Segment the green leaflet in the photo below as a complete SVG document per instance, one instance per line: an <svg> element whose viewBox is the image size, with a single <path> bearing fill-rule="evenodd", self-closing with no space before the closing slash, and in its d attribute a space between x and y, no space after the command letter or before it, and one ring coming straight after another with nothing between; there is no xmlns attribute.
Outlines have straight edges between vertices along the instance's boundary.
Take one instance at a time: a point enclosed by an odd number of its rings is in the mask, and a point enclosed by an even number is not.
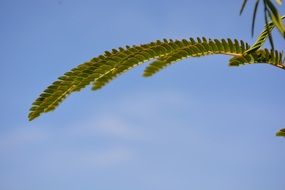
<svg viewBox="0 0 285 190"><path fill-rule="evenodd" d="M252 21L251 32L252 38L254 35L254 30L255 26L256 16L259 4L259 2L261 1L257 0L256 1L254 8Z"/></svg>
<svg viewBox="0 0 285 190"><path fill-rule="evenodd" d="M256 15L257 13L260 0L256 0L253 12L252 20L251 33L252 37L254 35L254 31L255 25ZM244 9L247 4L247 0L244 0L241 7L240 11L240 15L243 13Z"/></svg>
<svg viewBox="0 0 285 190"><path fill-rule="evenodd" d="M241 7L240 12L240 16L242 14L246 5L248 0L244 0Z"/></svg>

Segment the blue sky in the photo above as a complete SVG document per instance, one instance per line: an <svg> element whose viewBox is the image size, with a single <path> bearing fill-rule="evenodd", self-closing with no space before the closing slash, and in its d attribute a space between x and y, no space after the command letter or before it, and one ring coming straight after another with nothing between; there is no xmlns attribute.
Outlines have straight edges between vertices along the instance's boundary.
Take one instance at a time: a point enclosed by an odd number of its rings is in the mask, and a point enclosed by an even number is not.
<svg viewBox="0 0 285 190"><path fill-rule="evenodd" d="M156 189L243 190L283 190L285 185L284 163L285 157L285 140L274 136L275 132L284 127L284 88L285 72L266 65L251 65L238 68L228 68L227 63L228 57L220 56L213 56L182 61L168 68L151 78L142 78L143 65L123 75L100 91L93 92L88 88L79 93L73 94L54 112L46 114L32 122L28 122L27 117L29 106L42 90L59 76L73 67L98 55L106 50L121 46L144 43L159 39L167 38L178 39L203 36L214 38L237 38L253 43L250 33L252 6L247 7L243 16L238 16L241 1L226 0L212 1L177 0L173 1L151 0L138 1L132 0L101 0L0 0L0 54L2 90L0 96L1 105L0 144L0 189L10 190L35 189L47 190L62 189L139 190ZM275 44L277 48L284 49L284 40L276 35ZM259 14L256 31L263 27L263 17ZM284 5L280 12L285 12Z"/></svg>

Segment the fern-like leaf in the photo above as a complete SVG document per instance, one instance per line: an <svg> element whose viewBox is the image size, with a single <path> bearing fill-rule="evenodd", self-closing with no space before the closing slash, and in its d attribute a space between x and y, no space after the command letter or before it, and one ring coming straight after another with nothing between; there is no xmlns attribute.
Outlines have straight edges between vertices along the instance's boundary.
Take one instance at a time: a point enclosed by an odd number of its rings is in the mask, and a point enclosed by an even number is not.
<svg viewBox="0 0 285 190"><path fill-rule="evenodd" d="M180 47L182 42L177 40L176 41L163 39L163 41L159 41L153 42L147 45L135 46L132 47L134 48L129 48L129 53L124 56L120 56L122 57L117 56L112 65L113 65L113 71L111 72L105 71L109 73L103 74L101 78L96 78L94 82L93 81L92 90L96 90L101 88L107 84L116 77L141 63L143 63L151 59L157 58L167 54L175 49Z"/></svg>
<svg viewBox="0 0 285 190"><path fill-rule="evenodd" d="M235 39L234 42L230 39L225 40L225 39L220 40L216 39L212 40L212 39L201 38L203 39L197 38L196 42L192 39L190 44L186 46L178 49L165 56L164 56L149 64L147 68L146 68L144 72L144 76L147 77L151 76L156 73L165 68L171 64L183 59L190 57L197 57L209 55L214 54L221 54L233 56L238 56L236 57L242 56L245 50L249 48L249 44L242 42L244 41L239 41Z"/></svg>
<svg viewBox="0 0 285 190"><path fill-rule="evenodd" d="M250 63L265 62L284 69L284 64L282 64L283 55L277 51L259 50L256 52L245 54L244 52L249 49L249 45L242 41L226 39L219 40L215 39L198 38L195 40L192 38L189 39L177 40L168 40L158 41L136 46L127 46L124 48L113 49L111 52L107 51L103 54L95 58L74 68L60 77L45 90L43 92L35 101L32 105L29 115L29 120L32 120L40 115L40 114L54 110L67 96L74 92L79 91L83 88L92 83L93 85L93 89L98 89L105 85L117 76L130 69L140 64L150 60L155 59L146 69L145 76L150 76L170 64L182 59L189 57L196 57L214 54L223 54L233 56L233 57L230 61L230 65L240 65L246 63Z"/></svg>
<svg viewBox="0 0 285 190"><path fill-rule="evenodd" d="M46 89L32 105L29 115L29 120L32 120L40 115L40 114L54 110L67 96L76 91L79 91L91 83L95 81L93 88L97 88L101 87L107 83L119 74L139 64L147 61L153 59L163 56L173 51L173 49L182 47L184 45L182 41L164 40L163 42L161 41L152 42L148 44L123 48L114 49L110 52L106 51L104 54L92 59L91 61L82 64L77 67L66 73Z"/></svg>

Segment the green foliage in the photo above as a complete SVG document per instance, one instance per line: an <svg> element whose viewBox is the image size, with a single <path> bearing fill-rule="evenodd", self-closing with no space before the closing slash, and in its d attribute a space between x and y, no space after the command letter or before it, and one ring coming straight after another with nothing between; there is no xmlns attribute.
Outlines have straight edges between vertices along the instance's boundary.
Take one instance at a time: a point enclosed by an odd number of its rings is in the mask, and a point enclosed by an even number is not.
<svg viewBox="0 0 285 190"><path fill-rule="evenodd" d="M190 42L184 47L182 47L174 51L169 54L162 57L153 62L146 68L144 72L144 76L151 76L162 69L170 65L171 64L183 59L190 57L199 57L214 54L221 54L233 56L242 56L245 50L249 48L249 45L245 43L242 41L234 40L234 42L230 39L224 40L226 39L219 40L215 39L213 40L211 39L207 40L206 38L202 38L202 41L199 37L196 42L195 40L190 38Z"/></svg>
<svg viewBox="0 0 285 190"><path fill-rule="evenodd" d="M74 68L67 72L56 81L46 88L34 102L30 109L29 116L29 120L32 120L44 113L54 110L67 96L82 89L91 84L93 90L97 90L101 88L118 76L123 73L142 63L152 60L152 62L148 65L144 71L143 76L147 77L151 76L174 63L180 60L192 57L198 57L216 54L220 54L230 56L229 62L229 66L238 66L248 64L254 64L265 63L285 70L285 59L283 53L278 51L274 50L271 32L275 26L285 39L285 27L281 20L285 18L285 15L281 17L276 8L270 0L263 0L265 20L266 25L254 44L251 46L243 41L235 39L208 39L204 38L175 40L166 39L145 44L122 47L110 51L106 51L102 54ZM252 36L254 32L255 20L260 0L256 0L253 13L252 24ZM269 38L272 48L271 50L265 49L260 49ZM280 136L285 136L285 129L282 129L275 135ZM242 13L248 1L244 0L240 12ZM282 4L282 0L275 0L278 4ZM272 20L268 23L268 16Z"/></svg>
<svg viewBox="0 0 285 190"><path fill-rule="evenodd" d="M283 55L277 51L271 52L268 50L260 50L256 52L244 54L250 47L248 44L242 41L227 39L228 40L222 39L221 40L215 39L197 38L195 41L192 37L190 39L176 40L166 40L153 42L141 45L127 46L123 48L114 49L109 52L107 51L103 54L96 57L89 61L78 66L60 77L46 89L32 105L29 115L29 120L32 120L40 115L40 114L54 110L66 97L72 93L80 90L90 84L92 84L92 89L95 90L102 87L119 75L140 64L151 60L155 60L144 70L144 76L150 76L173 63L186 58L204 56L214 54L222 54L234 57L228 62L232 67L246 63L266 63L284 69L285 67L281 60L283 59Z"/></svg>
<svg viewBox="0 0 285 190"><path fill-rule="evenodd" d="M260 50L253 52L250 54L245 54L242 56L237 56L230 59L229 64L231 66L239 66L247 64L261 63L265 63L270 64L279 68L284 69L285 69L284 61L284 57L283 52L273 51L274 50L263 49L265 50Z"/></svg>
<svg viewBox="0 0 285 190"><path fill-rule="evenodd" d="M263 1L264 13L264 21L266 26L268 26L269 27L264 29L266 29L267 37L269 37L270 42L272 49L274 49L274 45L271 33L270 24L268 20L272 20L271 26L272 25L277 28L283 38L285 38L285 26L282 21L283 18L280 15L276 7L271 1L272 0L261 0ZM254 32L256 16L260 2L260 0L256 0L255 5L253 10L252 23L251 32L253 37ZM247 5L248 0L243 0L243 2L240 10L240 14L242 14L246 5ZM280 5L282 4L282 0L276 0L276 3Z"/></svg>
<svg viewBox="0 0 285 190"><path fill-rule="evenodd" d="M280 16L278 11L274 5L270 0L262 0L264 1L265 11L265 17L269 16L272 21L277 28L280 33L283 37L284 39L285 37L285 27L283 23L282 22L281 16ZM276 1L280 3L279 4L283 3L279 0L280 1ZM267 19L266 17L265 19Z"/></svg>
<svg viewBox="0 0 285 190"><path fill-rule="evenodd" d="M265 25L263 30L258 37L256 41L250 48L250 49L247 50L246 53L250 53L255 51L261 48L269 37L270 33L273 29L275 26L273 22L271 22L266 25ZM285 19L285 15L284 14L281 18L281 19Z"/></svg>

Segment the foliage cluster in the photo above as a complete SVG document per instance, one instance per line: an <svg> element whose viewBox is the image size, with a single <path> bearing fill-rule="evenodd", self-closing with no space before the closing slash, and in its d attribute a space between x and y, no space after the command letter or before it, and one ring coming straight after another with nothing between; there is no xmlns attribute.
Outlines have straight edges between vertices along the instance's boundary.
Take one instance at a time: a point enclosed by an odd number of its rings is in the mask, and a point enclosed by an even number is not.
<svg viewBox="0 0 285 190"><path fill-rule="evenodd" d="M83 88L91 84L93 90L98 90L107 84L121 74L140 64L151 61L144 71L143 76L147 77L151 76L166 67L180 60L192 57L198 57L216 54L221 54L230 56L229 62L229 66L238 66L246 64L256 64L265 63L285 70L285 59L282 51L275 51L271 31L276 27L284 39L285 37L285 27L282 20L285 16L280 16L278 11L274 4L269 0L263 0L265 24L264 30L260 34L254 44L250 45L242 40L232 39L208 39L204 37L195 39L191 38L190 39L174 40L168 39L158 40L154 42L144 44L122 47L108 51L74 68L60 77L45 90L42 93L33 103L29 115L29 120L32 120L44 113L54 110L67 96L74 92L80 91ZM256 14L261 0L257 0L254 6L252 24L252 35L254 30ZM268 38L271 44L271 49L262 48ZM276 136L285 136L285 129L281 129ZM244 0L241 9L240 13L242 13L248 1ZM275 0L279 5L283 2L280 0Z"/></svg>

